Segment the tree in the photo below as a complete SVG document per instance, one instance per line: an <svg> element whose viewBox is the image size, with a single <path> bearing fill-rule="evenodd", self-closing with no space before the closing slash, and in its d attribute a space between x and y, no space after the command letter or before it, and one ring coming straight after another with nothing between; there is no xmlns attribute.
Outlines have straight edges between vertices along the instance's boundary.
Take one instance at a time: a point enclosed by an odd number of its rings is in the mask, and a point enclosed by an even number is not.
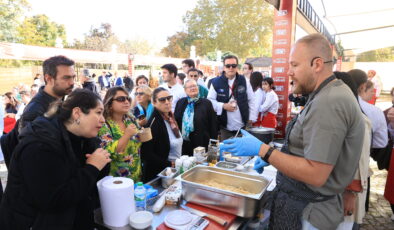
<svg viewBox="0 0 394 230"><path fill-rule="evenodd" d="M394 47L386 47L388 48L384 48L368 51L364 52L357 55L357 62L390 62L394 61Z"/></svg>
<svg viewBox="0 0 394 230"><path fill-rule="evenodd" d="M112 50L112 45L114 44L119 46L119 41L116 35L113 33L111 24L107 23L103 23L97 28L91 27L89 33L85 35L85 39L84 41L85 47L83 48L91 50L105 51L107 52Z"/></svg>
<svg viewBox="0 0 394 230"><path fill-rule="evenodd" d="M124 42L120 43L119 52L123 53L127 53L145 55L150 55L154 48L147 40L141 38L137 38L132 40L127 40Z"/></svg>
<svg viewBox="0 0 394 230"><path fill-rule="evenodd" d="M27 9L29 9L29 3L25 0L0 0L0 41L15 42L17 41L17 26L18 28L20 18Z"/></svg>
<svg viewBox="0 0 394 230"><path fill-rule="evenodd" d="M168 45L161 50L161 53L167 56L181 58L188 58L190 53L190 48L193 42L193 38L190 37L190 35L184 32L177 32L177 33L167 38L168 44Z"/></svg>
<svg viewBox="0 0 394 230"><path fill-rule="evenodd" d="M198 55L203 55L216 50L223 50L230 51L242 58L249 56L271 56L273 17L273 8L263 0L199 0L196 7L192 10L187 12L184 20L191 43L198 41L201 45L197 52Z"/></svg>
<svg viewBox="0 0 394 230"><path fill-rule="evenodd" d="M61 38L64 46L66 43L66 31L64 25L58 24L56 22L50 21L46 15L40 14L42 15L37 15L30 17L26 17L20 26L17 28L19 40L20 43L29 45L54 46L56 45L56 39Z"/></svg>

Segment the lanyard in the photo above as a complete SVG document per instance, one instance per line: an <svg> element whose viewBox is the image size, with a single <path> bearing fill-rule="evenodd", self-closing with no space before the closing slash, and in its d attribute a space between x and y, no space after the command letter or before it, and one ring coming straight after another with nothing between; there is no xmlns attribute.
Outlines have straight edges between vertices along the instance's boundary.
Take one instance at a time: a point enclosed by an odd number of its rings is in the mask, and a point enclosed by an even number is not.
<svg viewBox="0 0 394 230"><path fill-rule="evenodd" d="M288 152L288 146L290 134L299 116L312 101L316 95L320 92L320 90L330 83L332 81L336 79L335 75L333 75L331 76L322 82L316 90L310 94L310 96L308 99L307 103L305 105L303 110L298 114L297 114L295 118L290 121L285 137L285 142L283 148L284 151Z"/></svg>
<svg viewBox="0 0 394 230"><path fill-rule="evenodd" d="M236 86L235 82L235 78L234 81L231 87L229 83L229 98L231 99L232 96L233 98L234 94L234 90Z"/></svg>

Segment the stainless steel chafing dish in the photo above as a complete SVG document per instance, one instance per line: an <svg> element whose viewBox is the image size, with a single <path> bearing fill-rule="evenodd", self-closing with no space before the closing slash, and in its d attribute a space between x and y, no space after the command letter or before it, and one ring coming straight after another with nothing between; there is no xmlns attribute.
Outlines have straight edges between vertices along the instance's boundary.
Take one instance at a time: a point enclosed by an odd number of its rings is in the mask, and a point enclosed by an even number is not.
<svg viewBox="0 0 394 230"><path fill-rule="evenodd" d="M197 166L182 174L176 178L182 182L182 194L184 199L189 202L193 202L211 208L239 216L248 218L254 216L256 211L260 208L260 202L263 195L271 181L263 177L251 175L244 173L217 168L204 166ZM212 179L226 185L243 188L252 194L244 194L207 186L201 183L210 179Z"/></svg>

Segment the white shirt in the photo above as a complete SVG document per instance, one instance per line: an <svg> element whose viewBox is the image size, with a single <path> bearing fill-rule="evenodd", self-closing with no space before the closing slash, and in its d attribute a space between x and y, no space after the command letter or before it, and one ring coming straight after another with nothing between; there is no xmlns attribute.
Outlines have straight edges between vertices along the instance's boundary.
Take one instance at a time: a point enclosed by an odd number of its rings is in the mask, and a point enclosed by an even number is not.
<svg viewBox="0 0 394 230"><path fill-rule="evenodd" d="M383 111L382 111L377 107L365 101L360 97L359 98L359 102L362 110L372 122L372 132L373 136L372 143L372 148L385 148L388 142L388 131L385 117Z"/></svg>
<svg viewBox="0 0 394 230"><path fill-rule="evenodd" d="M182 148L183 140L181 134L179 138L175 138L177 137L175 136L168 121L165 121L165 123L169 137L170 143L170 150L168 158L169 161L174 161L182 156Z"/></svg>
<svg viewBox="0 0 394 230"><path fill-rule="evenodd" d="M368 79L374 83L374 89L376 89L376 92L375 96L378 97L380 96L382 88L382 82L380 78L380 76L376 75L371 79Z"/></svg>
<svg viewBox="0 0 394 230"><path fill-rule="evenodd" d="M199 79L198 77L197 84L205 87L206 88L207 87L203 79L200 77Z"/></svg>
<svg viewBox="0 0 394 230"><path fill-rule="evenodd" d="M258 117L259 111L260 106L265 102L266 98L266 92L260 88L259 88L254 92L255 96L255 112L257 113L256 117Z"/></svg>
<svg viewBox="0 0 394 230"><path fill-rule="evenodd" d="M173 97L172 104L172 112L174 112L177 101L182 98L187 96L185 92L183 87L179 84L176 84L170 88L167 84L164 84L160 86L168 90Z"/></svg>
<svg viewBox="0 0 394 230"><path fill-rule="evenodd" d="M102 76L104 87L106 87L110 86L110 85L106 77L106 75L102 75Z"/></svg>
<svg viewBox="0 0 394 230"><path fill-rule="evenodd" d="M18 109L17 113L15 117L16 120L19 120L22 115L24 110L26 106L24 103L21 103Z"/></svg>
<svg viewBox="0 0 394 230"><path fill-rule="evenodd" d="M278 111L279 104L278 97L274 90L269 91L271 92L266 92L265 99L265 101L259 107L259 112L263 113L270 112L276 115Z"/></svg>
<svg viewBox="0 0 394 230"><path fill-rule="evenodd" d="M237 104L237 109L233 112L231 112L227 111L227 124L226 129L230 131L236 131L246 125L246 124L243 123L241 114L238 106ZM255 106L255 96L251 86L249 82L247 81L246 81L249 112L249 120L253 121L254 123L257 119L257 114ZM223 104L225 103L219 102L217 100L217 93L214 88L212 84L211 85L208 94L207 98L211 101L212 105L218 116L222 115L223 109ZM235 78L231 79L233 80L228 80L228 84L231 85L234 83ZM229 90L229 94L230 92L232 90Z"/></svg>

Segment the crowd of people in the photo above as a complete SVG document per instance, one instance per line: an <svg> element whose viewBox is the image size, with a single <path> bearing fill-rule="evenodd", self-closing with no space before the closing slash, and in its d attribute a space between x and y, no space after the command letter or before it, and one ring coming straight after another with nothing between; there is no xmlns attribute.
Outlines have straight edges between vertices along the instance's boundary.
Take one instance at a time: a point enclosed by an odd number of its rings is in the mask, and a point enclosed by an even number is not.
<svg viewBox="0 0 394 230"><path fill-rule="evenodd" d="M43 61L43 85L39 87L39 76L35 77L34 83L29 90L25 87L5 94L4 107L0 113L0 117L7 125L1 138L1 149L9 172L7 184L0 206L0 229L94 229L93 211L98 205L96 182L106 175L132 178L135 183L139 181L148 182L168 166L174 167L175 161L183 155L193 155L193 149L200 146L207 148L210 139L219 139L224 142L223 149L237 156L258 156L254 168L261 173L264 167L271 164L278 169L277 182L271 207L270 227L296 229L349 229L355 223L360 224L368 208L368 194L370 183L369 159L370 155L381 165L389 170L385 196L389 201L394 212L394 170L387 156L392 149L394 130L394 108L384 112L367 101L375 102L376 91L366 72L357 69L346 72L332 72L333 60L331 48L327 40L321 35L316 34L305 37L296 42L290 55L290 66L288 74L292 81L293 93L290 98L304 108L287 126L285 143L281 151L274 149L258 135L248 133L245 129L276 128L279 103L274 80L253 69L252 63L244 63L241 72L238 57L230 55L223 58L223 71L220 76L204 81L203 72L197 69L193 60L187 59L182 62L182 73L178 73L178 67L173 64L164 64L161 68L164 83L156 88L150 88L148 77L141 75L133 79L128 76L121 77L105 71L97 79L84 68L77 84L73 60L63 56L55 56ZM140 135L145 128L150 128L152 139L145 141ZM241 130L242 138L232 138ZM394 102L394 88L391 92Z"/></svg>

